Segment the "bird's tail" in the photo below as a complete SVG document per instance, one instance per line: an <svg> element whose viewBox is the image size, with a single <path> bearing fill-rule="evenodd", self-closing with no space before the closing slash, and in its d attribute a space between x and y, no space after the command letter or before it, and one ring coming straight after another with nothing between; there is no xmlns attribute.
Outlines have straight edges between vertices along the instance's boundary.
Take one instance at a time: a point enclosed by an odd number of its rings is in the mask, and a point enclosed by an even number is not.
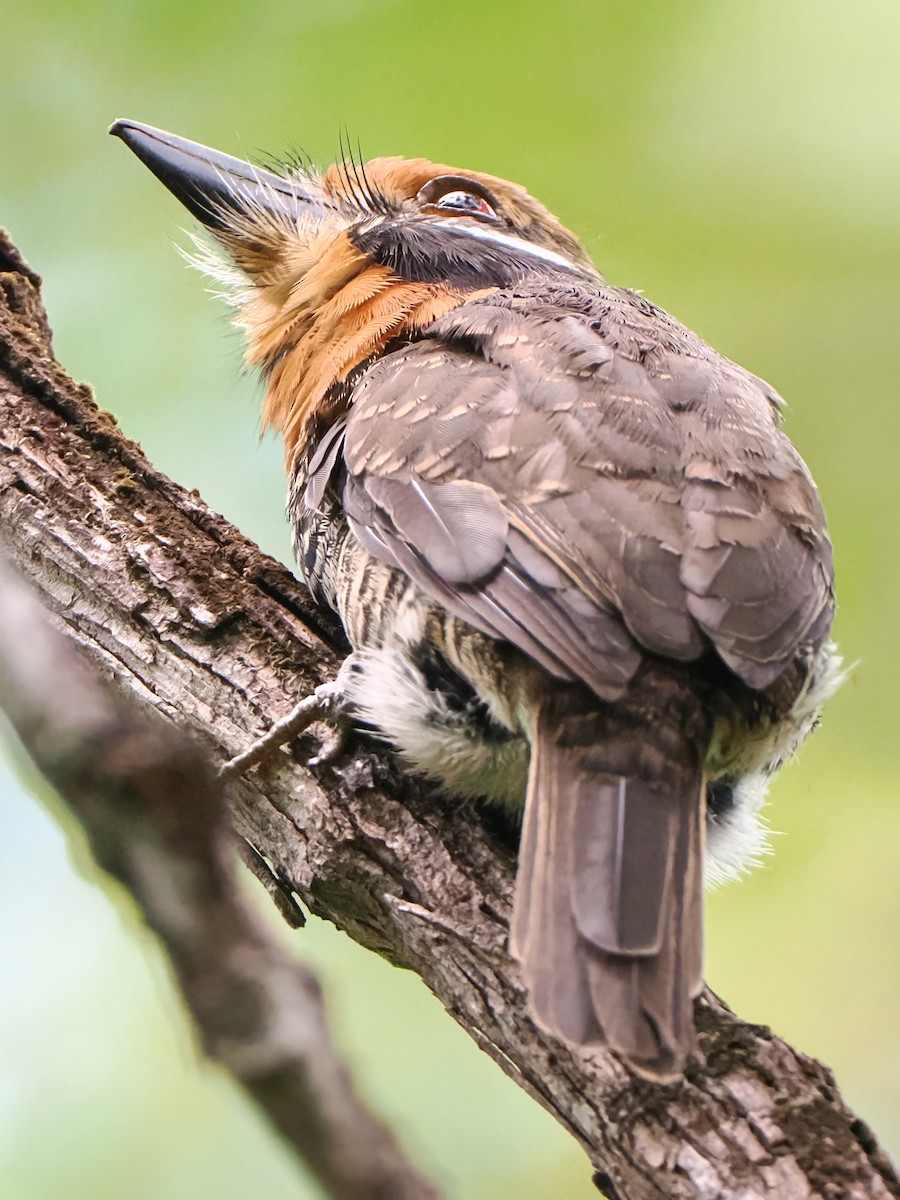
<svg viewBox="0 0 900 1200"><path fill-rule="evenodd" d="M559 712L552 702L543 704L536 718L510 944L522 964L532 1014L541 1026L577 1045L607 1044L645 1075L661 1079L677 1077L695 1043L692 1002L702 983L702 901L703 801L702 751L681 722L644 722L607 705L594 712Z"/></svg>

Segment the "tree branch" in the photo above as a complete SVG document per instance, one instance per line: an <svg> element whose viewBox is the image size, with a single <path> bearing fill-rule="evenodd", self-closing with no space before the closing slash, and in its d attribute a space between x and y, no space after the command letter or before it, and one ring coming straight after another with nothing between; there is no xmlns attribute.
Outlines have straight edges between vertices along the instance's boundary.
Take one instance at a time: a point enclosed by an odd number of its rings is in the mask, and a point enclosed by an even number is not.
<svg viewBox="0 0 900 1200"><path fill-rule="evenodd" d="M0 691L8 717L34 762L81 821L99 865L129 888L149 925L164 944L207 1053L230 1071L307 1163L329 1196L339 1200L435 1200L438 1193L406 1162L389 1132L362 1104L330 1039L320 990L314 975L284 952L240 898L234 879L234 841L218 781L197 741L170 724L136 711L134 705L102 684L68 639L52 627L37 600L0 558Z"/></svg>
<svg viewBox="0 0 900 1200"><path fill-rule="evenodd" d="M570 1131L590 1156L599 1190L620 1200L700 1197L859 1200L900 1197L898 1176L868 1129L843 1103L830 1072L760 1027L744 1024L708 989L696 1004L702 1057L680 1082L661 1088L633 1077L612 1055L577 1053L544 1035L527 1019L518 971L505 950L514 870L513 855L473 811L442 803L429 786L403 776L388 754L359 743L337 765L308 768L285 751L228 787L231 823L271 868L270 885L289 911L288 892L387 959L416 971L481 1048ZM342 634L288 574L198 500L158 473L53 360L35 278L10 248L0 249L0 413L0 517L14 562L32 580L44 604L103 674L145 707L195 731L217 764L233 756L338 668Z"/></svg>

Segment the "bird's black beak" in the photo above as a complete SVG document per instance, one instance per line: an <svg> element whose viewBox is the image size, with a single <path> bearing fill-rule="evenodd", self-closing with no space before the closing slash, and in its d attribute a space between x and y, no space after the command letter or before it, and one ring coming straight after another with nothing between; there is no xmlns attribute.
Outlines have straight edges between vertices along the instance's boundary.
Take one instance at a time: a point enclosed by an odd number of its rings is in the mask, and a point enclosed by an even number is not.
<svg viewBox="0 0 900 1200"><path fill-rule="evenodd" d="M293 216L306 206L329 207L313 181L285 177L151 126L120 118L110 126L109 133L120 138L190 212L213 232L226 226L229 212L270 210Z"/></svg>

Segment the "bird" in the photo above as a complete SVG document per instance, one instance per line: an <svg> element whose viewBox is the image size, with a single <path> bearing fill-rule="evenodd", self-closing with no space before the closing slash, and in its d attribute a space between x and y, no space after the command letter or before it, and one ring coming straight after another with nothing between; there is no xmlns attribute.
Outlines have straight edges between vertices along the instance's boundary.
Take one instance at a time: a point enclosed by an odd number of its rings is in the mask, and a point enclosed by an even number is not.
<svg viewBox="0 0 900 1200"><path fill-rule="evenodd" d="M660 1083L678 1079L698 1047L692 1004L702 986L702 883L737 876L765 850L763 805L770 778L810 732L842 673L831 631L835 605L833 558L823 509L811 474L782 429L782 400L766 382L729 360L641 294L606 282L575 235L519 184L418 158L341 156L324 171L303 159L262 167L132 120L117 120L111 128L203 227L199 264L224 287L246 340L246 360L266 381L262 420L284 438L290 519L300 574L317 601L338 613L351 647L328 702L389 743L410 767L438 780L451 797L484 797L522 815L510 934L531 1017L546 1034L591 1053L606 1047L638 1075Z"/></svg>

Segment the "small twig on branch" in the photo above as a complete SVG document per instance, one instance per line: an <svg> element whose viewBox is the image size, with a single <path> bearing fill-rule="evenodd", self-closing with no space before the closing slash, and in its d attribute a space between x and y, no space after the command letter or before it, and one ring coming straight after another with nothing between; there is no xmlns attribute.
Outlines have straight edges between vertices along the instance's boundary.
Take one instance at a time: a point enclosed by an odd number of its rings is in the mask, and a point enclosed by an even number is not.
<svg viewBox="0 0 900 1200"><path fill-rule="evenodd" d="M482 1049L574 1135L591 1159L598 1189L618 1200L812 1200L883 1200L900 1197L900 1180L872 1134L845 1105L829 1071L759 1026L746 1025L707 989L696 1005L701 1054L682 1081L662 1088L636 1079L611 1055L578 1053L546 1036L528 1020L517 966L506 951L514 862L508 847L497 844L475 811L441 803L431 787L403 776L387 752L358 746L339 763L301 766L284 750L227 786L232 825L259 853L253 864L276 895L294 892L312 912L334 922L362 944L417 973ZM232 758L338 669L340 632L287 573L190 494L160 475L53 360L35 279L11 248L0 245L0 516L12 560L93 663L145 707L192 727L217 766Z"/></svg>
<svg viewBox="0 0 900 1200"><path fill-rule="evenodd" d="M331 1043L319 985L311 972L286 954L242 901L233 876L233 841L219 784L200 746L173 726L135 712L131 703L102 685L68 639L52 628L37 601L0 558L0 693L8 718L34 762L81 821L98 863L129 890L167 952L207 1053L223 1065L245 1087L335 1200L429 1200L439 1193L407 1162L387 1128L360 1102L348 1071Z"/></svg>

